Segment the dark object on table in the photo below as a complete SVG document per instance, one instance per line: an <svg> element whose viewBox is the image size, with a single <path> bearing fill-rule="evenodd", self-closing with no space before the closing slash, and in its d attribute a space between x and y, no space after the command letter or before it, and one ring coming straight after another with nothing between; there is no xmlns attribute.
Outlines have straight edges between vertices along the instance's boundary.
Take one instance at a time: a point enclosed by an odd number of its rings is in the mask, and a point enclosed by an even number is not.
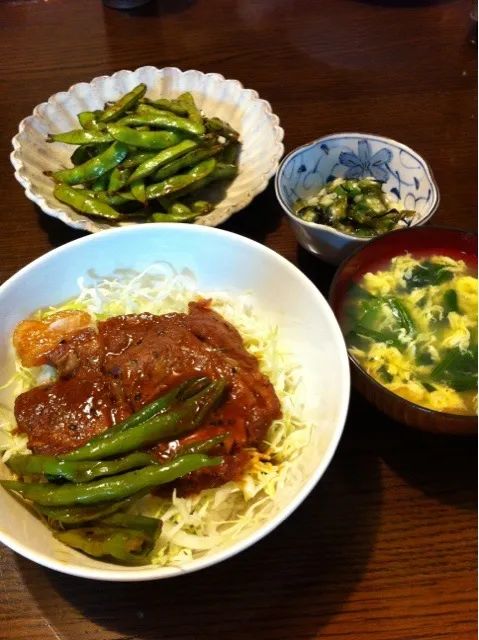
<svg viewBox="0 0 479 640"><path fill-rule="evenodd" d="M123 10L131 9L139 7L144 5L150 2L152 0L103 0L105 5L106 6L112 8Z"/></svg>
<svg viewBox="0 0 479 640"><path fill-rule="evenodd" d="M472 10L470 13L469 26L468 40L472 45L477 47L478 31L478 4L476 1Z"/></svg>

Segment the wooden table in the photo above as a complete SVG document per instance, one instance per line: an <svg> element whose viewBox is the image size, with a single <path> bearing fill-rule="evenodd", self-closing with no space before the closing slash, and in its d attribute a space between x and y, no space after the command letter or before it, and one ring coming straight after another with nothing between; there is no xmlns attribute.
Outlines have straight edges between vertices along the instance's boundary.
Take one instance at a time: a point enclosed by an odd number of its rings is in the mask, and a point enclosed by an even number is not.
<svg viewBox="0 0 479 640"><path fill-rule="evenodd" d="M147 64L200 69L238 79L271 102L286 131L286 151L329 132L368 131L391 136L415 148L431 162L441 193L441 206L434 219L435 223L470 229L476 226L476 52L467 40L469 2L440 0L163 0L131 13L104 9L100 0L3 0L0 15L1 121L0 134L0 282L46 251L78 237L79 233L44 215L27 200L9 165L10 140L20 119L51 94L103 74ZM353 393L348 423L339 450L324 478L303 506L286 523L253 548L213 569L170 581L135 584L97 583L58 574L33 564L5 548L0 548L0 638L42 640L120 639L175 640L293 640L323 638L362 640L472 640L476 635L476 442L471 440L430 437L396 425ZM326 293L334 269L299 250L270 188L224 227L263 242L295 263Z"/></svg>

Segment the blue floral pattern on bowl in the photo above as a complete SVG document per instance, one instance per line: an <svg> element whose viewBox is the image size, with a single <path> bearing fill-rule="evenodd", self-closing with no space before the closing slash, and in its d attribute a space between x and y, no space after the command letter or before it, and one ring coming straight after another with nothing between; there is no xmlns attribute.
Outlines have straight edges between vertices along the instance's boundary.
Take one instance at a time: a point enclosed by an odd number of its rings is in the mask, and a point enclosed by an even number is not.
<svg viewBox="0 0 479 640"><path fill-rule="evenodd" d="M412 224L421 224L431 217L437 207L439 199L437 187L427 164L419 155L405 145L379 136L349 133L344 133L319 139L292 152L283 160L276 178L277 195L283 207L291 213L296 200L310 197L331 180L338 177L361 179L371 177L384 183L384 189L394 201L401 200L405 207L417 211Z"/></svg>
<svg viewBox="0 0 479 640"><path fill-rule="evenodd" d="M344 151L339 154L339 163L349 168L343 176L348 179L362 179L371 177L381 182L387 182L388 178L387 165L393 159L393 154L389 149L383 148L373 154L371 152L371 146L368 140L362 140L358 141L358 150L357 154L348 151Z"/></svg>

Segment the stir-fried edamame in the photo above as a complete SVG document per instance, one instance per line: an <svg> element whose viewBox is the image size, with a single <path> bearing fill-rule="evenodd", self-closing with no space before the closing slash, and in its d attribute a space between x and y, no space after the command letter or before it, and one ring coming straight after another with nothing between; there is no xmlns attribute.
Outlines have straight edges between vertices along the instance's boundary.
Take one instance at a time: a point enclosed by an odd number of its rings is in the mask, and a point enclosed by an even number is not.
<svg viewBox="0 0 479 640"><path fill-rule="evenodd" d="M216 117L208 118L201 113L190 93L184 93L173 99L162 98L155 100L145 97L147 86L140 84L118 100L105 105L103 109L78 113L80 128L67 132L49 134L46 141L77 145L71 156L72 167L47 174L57 183L53 192L57 199L83 214L108 219L111 223L140 218L155 222L190 222L211 212L215 205L197 197L196 192L212 182L232 179L238 174L238 159L241 146L238 133L226 122Z"/></svg>

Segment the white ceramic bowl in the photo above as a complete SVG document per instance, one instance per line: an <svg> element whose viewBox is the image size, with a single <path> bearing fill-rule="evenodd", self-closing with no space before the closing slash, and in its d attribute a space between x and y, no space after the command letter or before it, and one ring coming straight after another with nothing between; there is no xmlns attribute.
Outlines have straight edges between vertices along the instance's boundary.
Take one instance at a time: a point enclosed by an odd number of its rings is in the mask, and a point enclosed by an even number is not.
<svg viewBox="0 0 479 640"><path fill-rule="evenodd" d="M275 179L276 195L301 246L329 263L338 264L355 249L371 240L350 236L325 225L307 222L293 214L295 200L312 197L330 180L338 177L355 178L373 177L384 183L384 189L392 199L402 201L406 208L417 211L411 225L423 225L430 219L439 205L439 192L429 165L421 156L407 146L388 138L375 135L358 133L340 133L323 137L293 150L282 161Z"/></svg>
<svg viewBox="0 0 479 640"><path fill-rule="evenodd" d="M119 269L141 270L160 260L168 262L178 270L187 269L196 275L199 290L220 290L235 294L252 291L254 306L278 324L283 341L302 370L303 378L300 391L304 399L304 418L314 425L310 444L295 461L302 478L277 492L277 510L270 520L258 526L253 524L232 546L211 551L208 555L177 568L152 566L128 568L98 562L60 544L37 518L10 494L0 488L0 540L17 552L42 565L72 575L111 581L134 581L164 578L204 568L224 560L256 542L276 527L297 508L322 476L333 456L342 432L347 412L350 387L348 356L340 329L332 311L320 292L295 266L268 248L236 234L201 226L167 224L163 225L148 224L108 231L85 237L54 250L28 265L0 287L0 307L2 311L2 330L0 336L1 385L13 372L12 332L16 324L38 308L56 304L78 294L77 277L85 276L87 283L92 272L107 277ZM4 390L0 395L0 402L12 406L14 398ZM7 467L0 468L0 477L8 477Z"/></svg>
<svg viewBox="0 0 479 640"><path fill-rule="evenodd" d="M122 70L110 76L97 77L90 82L73 85L68 91L57 93L35 108L32 115L21 121L18 134L12 140L14 150L10 157L15 170L15 177L25 189L26 195L46 213L61 220L71 227L91 232L111 228L110 224L88 218L53 197L53 181L42 173L46 170L52 171L71 166L70 157L74 147L64 143L46 143L46 135L79 128L77 114L86 110L102 109L105 102L116 100L141 82L148 86L147 97L154 99L162 97L172 98L187 90L192 93L199 108L209 117L217 116L229 122L241 134L242 148L239 161L239 175L227 188L223 198L211 213L198 219L197 224L216 226L227 220L230 216L248 205L252 199L266 188L269 180L275 173L284 150L282 143L284 132L280 126L278 117L272 113L271 104L259 98L256 91L245 89L237 80L226 80L222 75L191 70L185 72L173 67L161 69L147 65L134 71Z"/></svg>

